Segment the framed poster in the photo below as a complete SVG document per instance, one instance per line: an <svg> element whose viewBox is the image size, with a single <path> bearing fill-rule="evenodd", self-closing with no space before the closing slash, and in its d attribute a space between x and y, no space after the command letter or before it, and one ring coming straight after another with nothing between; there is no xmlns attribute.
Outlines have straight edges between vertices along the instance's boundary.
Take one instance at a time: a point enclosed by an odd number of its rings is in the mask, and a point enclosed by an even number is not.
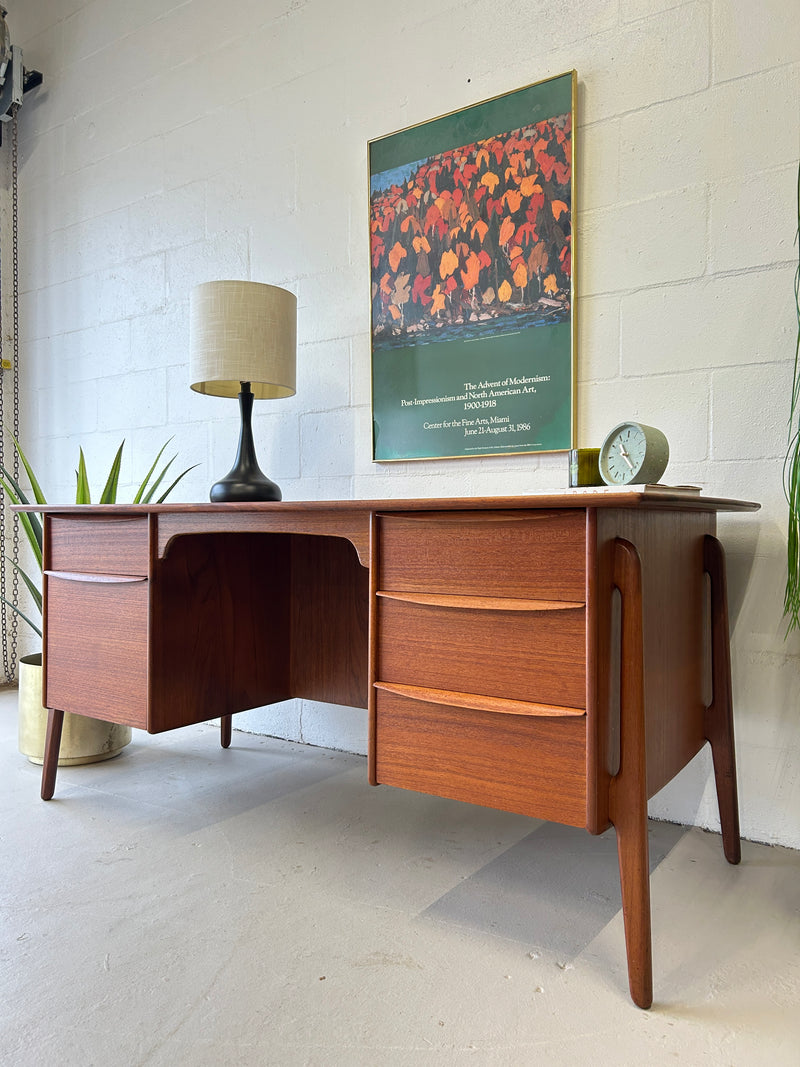
<svg viewBox="0 0 800 1067"><path fill-rule="evenodd" d="M565 450L574 447L573 135L576 74L574 70L368 143L370 202L373 460L385 461Z"/></svg>

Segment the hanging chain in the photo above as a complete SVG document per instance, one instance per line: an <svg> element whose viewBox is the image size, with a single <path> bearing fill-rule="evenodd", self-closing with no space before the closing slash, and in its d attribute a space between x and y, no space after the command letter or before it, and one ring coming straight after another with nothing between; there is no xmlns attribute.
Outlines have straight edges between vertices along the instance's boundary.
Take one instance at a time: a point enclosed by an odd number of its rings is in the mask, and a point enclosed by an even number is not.
<svg viewBox="0 0 800 1067"><path fill-rule="evenodd" d="M13 430L15 440L19 441L20 436L19 357L19 245L18 223L19 213L18 188L18 119L19 105L14 105L12 115L12 252L13 288L12 292L13 336ZM16 674L18 617L16 613L12 613L11 628L11 649L12 669ZM19 517L14 515L12 527L13 562L19 564ZM13 568L12 587L12 601L16 606L19 602L19 573L16 566ZM15 480L19 485L20 465L17 450L13 449L13 472Z"/></svg>
<svg viewBox="0 0 800 1067"><path fill-rule="evenodd" d="M6 606L7 591L6 586L6 568L5 563L6 551L6 495L0 486L0 595L3 599L0 603L0 618L2 634L2 667L6 682L13 681L9 651L7 626L11 615ZM2 269L2 254L0 254L0 465L5 466L5 387L7 366L4 351L4 331ZM0 241L0 253L2 253L2 241Z"/></svg>
<svg viewBox="0 0 800 1067"><path fill-rule="evenodd" d="M8 369L12 371L13 435L19 441L19 258L18 235L18 105L13 105L11 122L12 144L11 164L12 168L12 318L13 342L11 363L3 357L2 286L2 275L0 274L0 376L0 462L5 466L4 444L5 434L4 386ZM7 682L13 682L16 676L17 654L18 618L15 612L9 612L3 602L2 621L2 668ZM8 595L8 584L6 579L7 543L6 511L4 505L0 508L0 593L5 599ZM11 543L12 547L11 560L17 565L19 558L19 521L16 515L12 519ZM15 565L11 570L11 604L19 604L19 576ZM12 471L15 481L19 482L19 459L16 449L13 449ZM0 504L5 505L5 494L0 492Z"/></svg>

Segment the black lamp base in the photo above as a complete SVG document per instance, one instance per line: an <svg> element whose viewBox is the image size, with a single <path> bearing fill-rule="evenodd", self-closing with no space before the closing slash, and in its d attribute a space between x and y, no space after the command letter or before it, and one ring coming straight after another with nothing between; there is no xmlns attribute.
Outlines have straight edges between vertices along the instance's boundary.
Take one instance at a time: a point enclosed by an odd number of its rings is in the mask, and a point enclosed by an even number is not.
<svg viewBox="0 0 800 1067"><path fill-rule="evenodd" d="M255 469L251 469L244 472L237 467L232 470L227 476L213 485L210 491L210 501L215 503L238 502L278 501L282 499L281 488L262 473L256 465Z"/></svg>
<svg viewBox="0 0 800 1067"><path fill-rule="evenodd" d="M227 475L212 486L209 499L214 503L239 502L280 501L282 497L280 487L263 473L259 467L256 457L251 424L252 407L254 398L248 382L242 382L242 391L238 394L240 407L241 421L239 445L235 465Z"/></svg>

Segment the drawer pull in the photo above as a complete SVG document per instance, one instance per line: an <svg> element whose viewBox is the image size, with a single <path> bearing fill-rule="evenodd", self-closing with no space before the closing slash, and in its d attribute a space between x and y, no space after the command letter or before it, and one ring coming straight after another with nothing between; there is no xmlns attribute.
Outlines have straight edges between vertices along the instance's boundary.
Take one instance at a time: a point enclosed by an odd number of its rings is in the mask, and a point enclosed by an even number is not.
<svg viewBox="0 0 800 1067"><path fill-rule="evenodd" d="M384 682L374 682L375 688L422 702L510 715L538 717L585 717L585 710L510 699L453 692L431 688Z"/></svg>
<svg viewBox="0 0 800 1067"><path fill-rule="evenodd" d="M581 609L585 609L585 602L579 602L555 600L541 600L449 594L434 594L382 591L378 590L376 596L415 604L466 609L537 612Z"/></svg>
<svg viewBox="0 0 800 1067"><path fill-rule="evenodd" d="M45 575L67 581L110 584L122 584L148 581L146 576L119 575L113 574L95 574L72 572L45 570Z"/></svg>

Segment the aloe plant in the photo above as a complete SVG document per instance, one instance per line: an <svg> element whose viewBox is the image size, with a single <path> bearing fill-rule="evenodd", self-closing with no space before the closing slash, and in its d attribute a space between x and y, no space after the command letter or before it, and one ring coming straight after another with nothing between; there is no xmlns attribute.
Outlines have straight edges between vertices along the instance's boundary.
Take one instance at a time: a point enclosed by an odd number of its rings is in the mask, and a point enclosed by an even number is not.
<svg viewBox="0 0 800 1067"><path fill-rule="evenodd" d="M798 262L794 284L797 327L788 434L788 444L784 467L784 489L789 507L787 547L787 575L784 604L784 615L789 617L787 633L800 628L800 165L798 169L797 200L798 230L796 236L798 244Z"/></svg>
<svg viewBox="0 0 800 1067"><path fill-rule="evenodd" d="M0 464L0 482L9 501L13 504L29 505L33 503L45 506L47 502L34 472L19 443L12 435L14 446L30 483L31 501L10 472ZM165 450L170 442L171 437L161 448L135 494L133 504L163 502L181 480L193 467L188 468L178 475L154 502L155 495L161 486L176 456L166 461L159 473L155 473ZM41 576L42 564L43 534L41 518L34 512L21 512L18 517ZM124 440L116 453L98 502L103 505L116 503ZM91 494L84 454L81 447L76 475L76 505L91 504ZM5 558L24 582L40 615L42 610L42 595L40 586L16 561ZM0 597L3 602L41 637L41 627L5 597Z"/></svg>

